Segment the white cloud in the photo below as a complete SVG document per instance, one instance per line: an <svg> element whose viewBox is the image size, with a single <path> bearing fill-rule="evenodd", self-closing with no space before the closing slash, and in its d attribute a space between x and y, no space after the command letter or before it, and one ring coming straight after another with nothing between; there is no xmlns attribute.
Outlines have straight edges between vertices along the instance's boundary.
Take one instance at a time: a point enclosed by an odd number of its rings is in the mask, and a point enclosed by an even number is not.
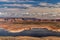
<svg viewBox="0 0 60 40"><path fill-rule="evenodd" d="M49 4L47 3L42 2L38 5L46 6Z"/></svg>
<svg viewBox="0 0 60 40"><path fill-rule="evenodd" d="M0 0L1 1L9 1L7 0Z"/></svg>
<svg viewBox="0 0 60 40"><path fill-rule="evenodd" d="M48 3L44 2L46 3L42 2L38 5L48 7L59 8L60 8L60 3L52 4L53 3Z"/></svg>
<svg viewBox="0 0 60 40"><path fill-rule="evenodd" d="M19 8L19 7L23 9L25 8L29 8L33 6L30 4L2 4L4 5L0 5L1 8L3 6L8 8L8 6L12 7Z"/></svg>

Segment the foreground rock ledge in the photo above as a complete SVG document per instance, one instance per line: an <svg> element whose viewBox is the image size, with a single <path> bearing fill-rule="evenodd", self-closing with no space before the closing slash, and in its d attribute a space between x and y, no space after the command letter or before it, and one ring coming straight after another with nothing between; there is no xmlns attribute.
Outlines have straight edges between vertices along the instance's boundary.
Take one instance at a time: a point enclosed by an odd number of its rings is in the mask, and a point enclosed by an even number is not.
<svg viewBox="0 0 60 40"><path fill-rule="evenodd" d="M23 36L18 36L14 37L10 36L5 36L7 37L0 37L0 40L60 40L60 37L52 37L54 36L48 37L35 37Z"/></svg>
<svg viewBox="0 0 60 40"><path fill-rule="evenodd" d="M16 23L0 23L0 28L2 28L9 31L10 32L14 32L12 33L19 32L26 30L30 30L34 28L46 28L46 29L58 32L60 32L60 22L39 22L41 23L32 24L24 23L18 24L20 23L14 24Z"/></svg>

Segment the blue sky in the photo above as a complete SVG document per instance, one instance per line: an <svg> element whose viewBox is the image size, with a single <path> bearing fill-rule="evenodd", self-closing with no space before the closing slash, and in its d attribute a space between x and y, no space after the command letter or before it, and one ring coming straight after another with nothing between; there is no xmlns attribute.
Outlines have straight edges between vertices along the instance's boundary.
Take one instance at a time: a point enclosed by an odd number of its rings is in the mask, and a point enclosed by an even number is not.
<svg viewBox="0 0 60 40"><path fill-rule="evenodd" d="M5 7L1 5L8 4L26 4L30 5L30 4L35 7L36 6L42 6L43 8L43 6L38 4L43 3L47 3L48 5L51 4L55 4L60 3L60 0L0 0L0 4L1 6L0 7ZM8 7L12 7L13 9L13 7L8 5L7 7L10 8ZM20 8L19 6L18 8ZM22 3L22 1L23 1L23 2ZM15 7L16 9L16 6Z"/></svg>
<svg viewBox="0 0 60 40"><path fill-rule="evenodd" d="M60 0L34 0L36 1L45 2L52 3L56 3L60 2Z"/></svg>
<svg viewBox="0 0 60 40"><path fill-rule="evenodd" d="M56 3L60 2L60 0L31 0L32 1L34 1L36 3L44 2L51 3ZM13 1L20 2L22 1L16 0L10 0L12 1L8 0L0 0L0 4L2 1L2 4L5 4L3 2L7 2L8 1L12 2ZM29 2L24 1L27 3ZM30 0L27 0L29 1L30 1Z"/></svg>
<svg viewBox="0 0 60 40"><path fill-rule="evenodd" d="M34 1L40 3L38 2L43 2L54 3L60 2L60 0L27 0L30 1ZM12 1L10 2L14 1L18 2L22 0L0 0L0 2L3 2Z"/></svg>
<svg viewBox="0 0 60 40"><path fill-rule="evenodd" d="M13 14L12 16L15 15L13 13L18 13L19 14L19 16L21 16L20 13L22 14L22 13L25 13L28 12L27 15L28 13L49 13L49 12L53 12L53 13L60 13L60 0L0 0L0 11L3 12L2 15L0 15L0 16L3 16L3 14L5 14L5 13L12 13ZM49 16L49 19L50 17L52 18L51 16ZM33 17L34 15L30 16ZM53 15L53 16L56 16L56 15ZM39 15L37 16L38 17ZM1 13L0 13L1 14ZM9 16L9 15L8 16ZM10 15L11 16L11 15ZM59 15L60 16L60 15ZM44 17L45 18L45 17ZM60 17L59 18L60 18Z"/></svg>

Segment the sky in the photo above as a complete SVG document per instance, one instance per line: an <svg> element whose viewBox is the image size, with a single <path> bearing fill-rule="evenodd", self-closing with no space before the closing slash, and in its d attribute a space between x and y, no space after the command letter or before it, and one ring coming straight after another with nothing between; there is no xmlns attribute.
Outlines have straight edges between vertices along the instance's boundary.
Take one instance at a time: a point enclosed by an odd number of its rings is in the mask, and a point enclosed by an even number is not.
<svg viewBox="0 0 60 40"><path fill-rule="evenodd" d="M23 6L28 6L29 7L29 6L37 7L40 6L40 7L57 7L57 6L60 7L59 5L60 5L60 0L0 0L0 5L3 5L3 8L5 5L8 5L8 6L7 6L8 8L21 8L20 6L22 6L23 3ZM11 4L18 4L14 6L9 6L9 4L11 5ZM20 6L17 6L17 5L20 5ZM6 4L4 5L4 4ZM25 4L25 5L24 5ZM1 7L2 7L2 6ZM24 7L23 7L24 8Z"/></svg>
<svg viewBox="0 0 60 40"><path fill-rule="evenodd" d="M41 15L42 13L46 13L47 14L47 16L45 14L43 18L56 18L56 15L57 15L57 18L60 18L60 14L59 13L60 13L60 0L0 0L0 17L3 17L4 16L4 17L7 16L7 17L9 16L10 17L12 16L13 17L13 15L14 15L14 17L21 17L22 15L25 17L26 16L27 17L29 16L29 17L38 17L38 18L41 17L42 18L42 15ZM55 13L55 14L52 14L52 16L51 16L51 13ZM37 13L37 14L33 14L33 13ZM29 14L29 13L32 13L32 14ZM47 14L47 13L50 13L50 14ZM15 14L16 12L17 14ZM56 14L57 12L58 14ZM17 14L19 14L18 16ZM13 13L11 14L11 13ZM25 13L27 13L25 14ZM8 15L8 14L10 14ZM12 15L12 14L14 14ZM40 14L39 14L40 13ZM23 14L24 14L24 15ZM29 15L28 14L29 14Z"/></svg>

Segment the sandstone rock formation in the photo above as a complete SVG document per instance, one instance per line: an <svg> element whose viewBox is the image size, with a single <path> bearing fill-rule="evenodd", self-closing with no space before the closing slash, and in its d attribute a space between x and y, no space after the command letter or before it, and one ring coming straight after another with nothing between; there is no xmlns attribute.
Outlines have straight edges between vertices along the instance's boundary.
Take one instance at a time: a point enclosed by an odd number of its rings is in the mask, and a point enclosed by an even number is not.
<svg viewBox="0 0 60 40"><path fill-rule="evenodd" d="M28 23L30 22L25 22L21 23L16 23L18 24L14 23L0 23L0 28L2 28L9 31L10 32L14 32L12 33L19 32L26 30L30 30L34 28L46 28L46 29L58 32L60 32L60 23L58 22L40 22L32 23L34 22L30 23L32 22Z"/></svg>
<svg viewBox="0 0 60 40"><path fill-rule="evenodd" d="M0 37L0 40L60 40L60 37L56 37L52 36L48 37L35 37L23 36L17 36L15 37L9 36L5 37Z"/></svg>

